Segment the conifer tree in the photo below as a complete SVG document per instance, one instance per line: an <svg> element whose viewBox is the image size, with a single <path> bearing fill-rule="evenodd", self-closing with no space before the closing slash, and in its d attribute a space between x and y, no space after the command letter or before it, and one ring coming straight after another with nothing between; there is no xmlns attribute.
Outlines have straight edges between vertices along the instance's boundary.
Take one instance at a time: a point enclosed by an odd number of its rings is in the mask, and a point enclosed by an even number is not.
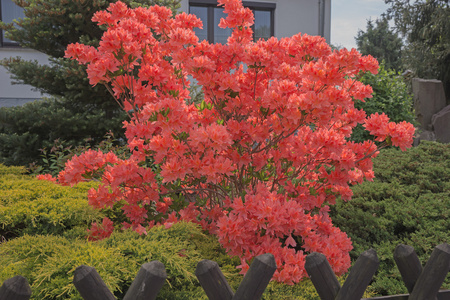
<svg viewBox="0 0 450 300"><path fill-rule="evenodd" d="M419 0L415 1L405 0L384 0L389 6L386 14L387 18L393 20L396 29L406 41L405 51L403 53L403 63L405 67L414 71L416 76L424 78L434 79L438 79L443 82L448 101L450 101L450 4L448 0Z"/></svg>
<svg viewBox="0 0 450 300"><path fill-rule="evenodd" d="M403 44L402 40L397 33L390 29L389 26L388 20L384 18L381 18L374 21L368 19L366 30L367 31L359 30L355 38L358 50L364 55L372 55L380 62L384 62L384 66L388 69L393 69L397 71L402 70L401 53Z"/></svg>
<svg viewBox="0 0 450 300"><path fill-rule="evenodd" d="M39 91L52 96L42 100L33 102L20 107L0 108L0 163L12 165L25 165L39 159L40 154L39 149L45 147L51 147L56 139L63 140L65 144L74 146L86 143L85 139L90 138L94 143L100 141L110 129L117 138L123 135L121 122L126 118L104 86L98 85L93 88L89 85L84 66L79 65L75 62L64 58L64 52L68 44L77 42L97 46L103 31L90 20L96 11L107 9L112 0L12 0L23 9L25 17L8 24L0 22L0 28L5 30L5 38L18 42L20 46L37 50L48 55L50 64L43 65L35 61L28 61L18 57L14 57L0 61L16 83L31 85ZM141 6L162 5L169 7L175 12L179 7L180 0L121 0L131 7Z"/></svg>

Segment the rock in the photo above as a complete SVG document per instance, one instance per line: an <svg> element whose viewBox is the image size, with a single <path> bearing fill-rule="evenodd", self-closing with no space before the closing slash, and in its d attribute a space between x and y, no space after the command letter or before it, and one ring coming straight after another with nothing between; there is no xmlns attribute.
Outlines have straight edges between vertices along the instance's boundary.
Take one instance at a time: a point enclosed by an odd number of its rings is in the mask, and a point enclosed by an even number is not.
<svg viewBox="0 0 450 300"><path fill-rule="evenodd" d="M436 137L434 132L426 130L421 132L418 137L416 137L413 143L414 146L418 146L419 145L421 141L436 141Z"/></svg>
<svg viewBox="0 0 450 300"><path fill-rule="evenodd" d="M450 104L443 109L436 114L435 113L432 117L432 124L436 138L437 141L444 143L450 143Z"/></svg>
<svg viewBox="0 0 450 300"><path fill-rule="evenodd" d="M432 116L442 110L446 105L446 101L445 94L442 82L438 80L429 80L417 78L412 79L412 88L414 96L414 107L416 114L417 121L420 123L420 128L424 130L429 129L429 125L431 125Z"/></svg>

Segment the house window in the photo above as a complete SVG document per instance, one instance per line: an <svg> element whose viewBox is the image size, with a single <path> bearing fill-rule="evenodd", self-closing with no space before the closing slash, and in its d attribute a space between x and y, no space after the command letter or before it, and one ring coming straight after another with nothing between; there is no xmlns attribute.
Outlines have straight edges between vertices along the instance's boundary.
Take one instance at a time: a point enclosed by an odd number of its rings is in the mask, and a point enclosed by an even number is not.
<svg viewBox="0 0 450 300"><path fill-rule="evenodd" d="M213 0L196 0L194 1L190 1L189 6L190 13L195 15L203 21L203 29L196 28L194 29L196 34L200 40L206 40L212 43L218 43L225 44L232 31L230 28L223 29L218 27L221 18L226 18L223 7L217 7L217 1ZM244 6L250 8L253 12L256 21L252 27L254 34L254 41L261 39L267 39L274 35L274 12L277 4L258 2L249 2L243 1Z"/></svg>
<svg viewBox="0 0 450 300"><path fill-rule="evenodd" d="M24 16L23 8L17 5L11 0L0 0L0 20L5 23L11 23L14 19L23 18ZM1 47L8 46L18 46L18 43L9 39L5 38L5 33L2 29L0 32L0 45Z"/></svg>

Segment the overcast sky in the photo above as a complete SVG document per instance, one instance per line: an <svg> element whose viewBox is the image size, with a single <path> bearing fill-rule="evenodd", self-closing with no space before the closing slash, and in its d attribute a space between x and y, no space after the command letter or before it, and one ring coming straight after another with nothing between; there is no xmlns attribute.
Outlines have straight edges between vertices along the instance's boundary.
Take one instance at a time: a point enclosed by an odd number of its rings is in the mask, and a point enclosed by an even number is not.
<svg viewBox="0 0 450 300"><path fill-rule="evenodd" d="M384 0L331 0L332 5L331 12L331 44L348 48L356 48L355 38L359 29L366 31L367 20L371 19L374 20L378 18L384 12L385 12L388 6L384 2Z"/></svg>

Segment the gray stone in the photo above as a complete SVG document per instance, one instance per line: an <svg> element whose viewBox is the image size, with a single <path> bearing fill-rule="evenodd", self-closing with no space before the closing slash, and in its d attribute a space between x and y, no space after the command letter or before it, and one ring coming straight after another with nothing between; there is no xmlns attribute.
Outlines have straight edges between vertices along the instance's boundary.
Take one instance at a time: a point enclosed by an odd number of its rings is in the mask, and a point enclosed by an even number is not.
<svg viewBox="0 0 450 300"><path fill-rule="evenodd" d="M436 141L436 137L434 132L426 130L426 131L419 132L421 133L414 139L413 145L416 146L418 146L419 145L421 141Z"/></svg>
<svg viewBox="0 0 450 300"><path fill-rule="evenodd" d="M436 140L443 143L450 143L450 105L448 106L447 106L436 114L432 116L432 125L436 136Z"/></svg>
<svg viewBox="0 0 450 300"><path fill-rule="evenodd" d="M414 96L414 107L416 114L417 121L420 123L420 128L425 130L429 129L429 125L431 125L432 116L442 110L446 105L446 100L443 85L441 81L437 80L429 80L417 78L412 79L412 88Z"/></svg>

